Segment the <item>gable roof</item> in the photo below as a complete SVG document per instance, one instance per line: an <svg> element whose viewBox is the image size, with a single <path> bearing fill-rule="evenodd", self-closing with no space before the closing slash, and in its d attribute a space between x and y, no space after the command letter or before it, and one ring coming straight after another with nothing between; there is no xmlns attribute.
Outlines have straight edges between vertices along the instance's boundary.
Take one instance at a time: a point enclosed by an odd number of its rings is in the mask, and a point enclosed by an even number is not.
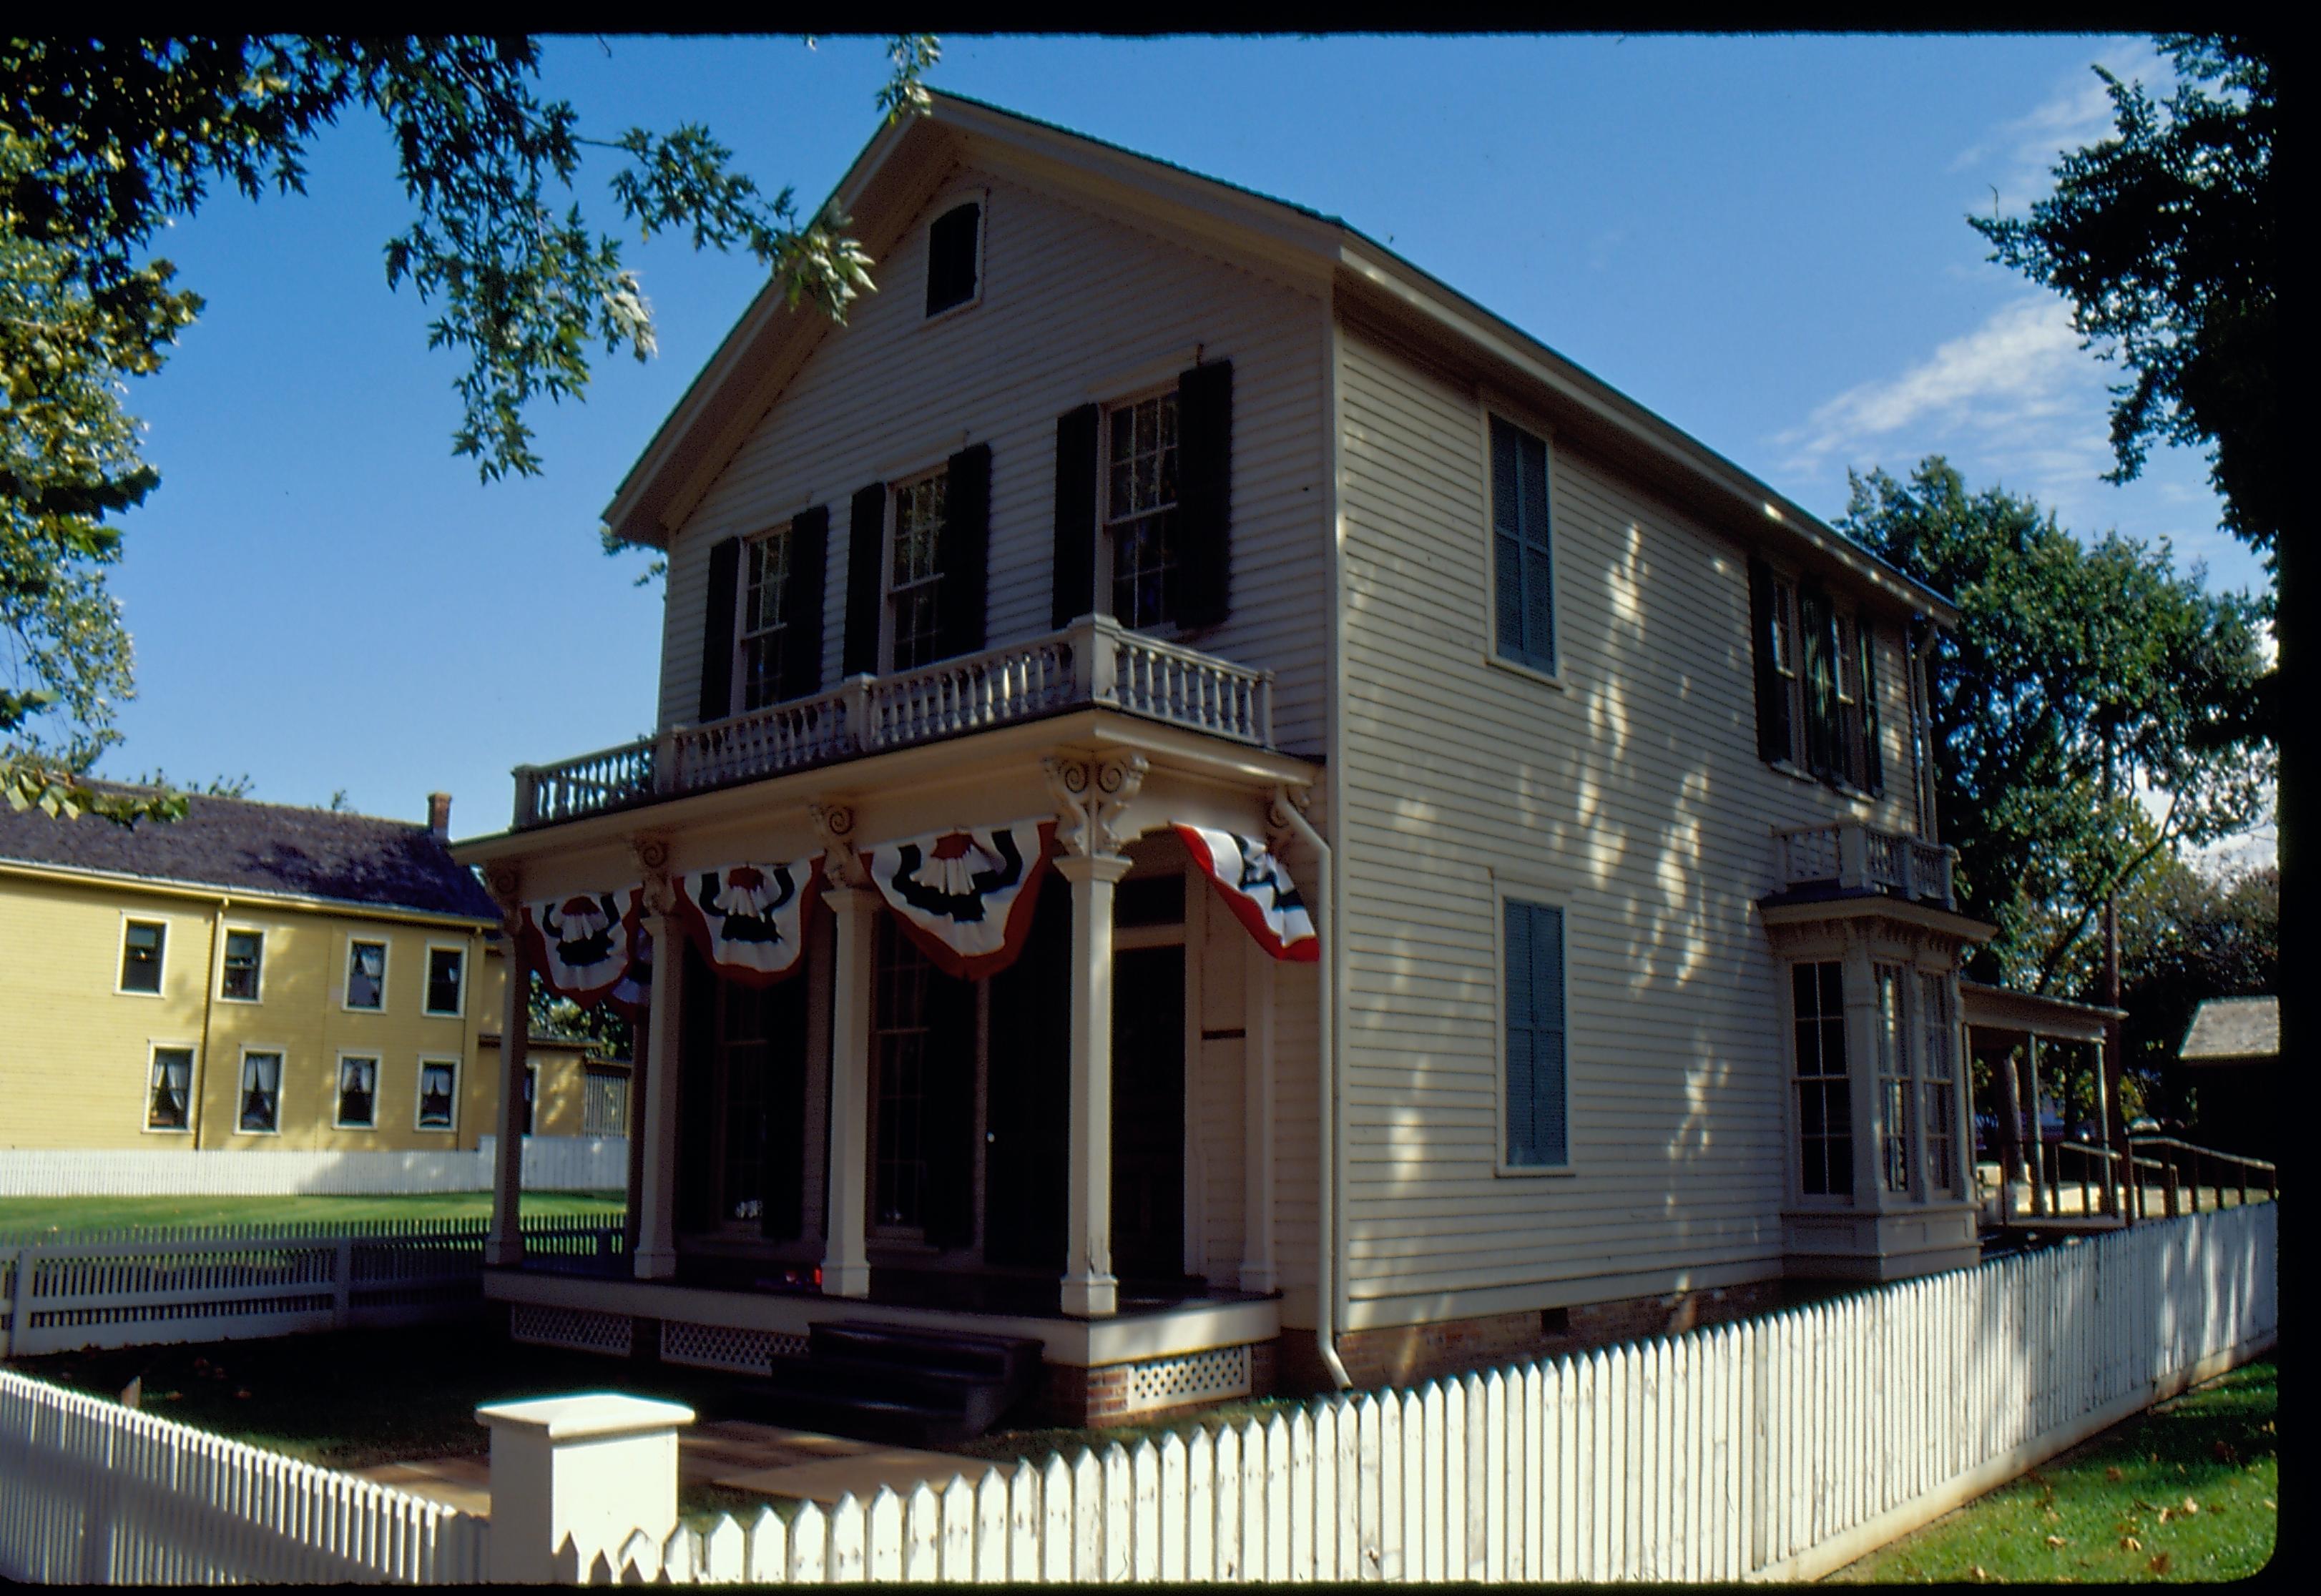
<svg viewBox="0 0 2321 1596"><path fill-rule="evenodd" d="M1587 443L1654 476L1729 533L1880 595L1890 608L1954 625L1958 614L1947 597L1898 571L1760 480L1550 348L1338 218L964 96L931 90L932 111L881 127L842 179L829 203L855 220L861 243L880 260L955 163L997 163L1152 216L1237 258L1261 259L1407 333L1446 348L1516 392L1530 394ZM626 475L603 516L617 537L663 547L832 323L813 312L788 310L770 280L699 373Z"/></svg>
<svg viewBox="0 0 2321 1596"><path fill-rule="evenodd" d="M2180 1060L2186 1063L2277 1057L2280 1052L2280 1022L2278 996L2263 995L2209 1000L2198 1005L2179 1053Z"/></svg>
<svg viewBox="0 0 2321 1596"><path fill-rule="evenodd" d="M129 828L88 816L68 821L0 807L0 861L55 867L151 882L318 900L498 922L499 911L471 872L452 860L446 843L423 824L221 797L194 795L184 820L163 824L143 820Z"/></svg>

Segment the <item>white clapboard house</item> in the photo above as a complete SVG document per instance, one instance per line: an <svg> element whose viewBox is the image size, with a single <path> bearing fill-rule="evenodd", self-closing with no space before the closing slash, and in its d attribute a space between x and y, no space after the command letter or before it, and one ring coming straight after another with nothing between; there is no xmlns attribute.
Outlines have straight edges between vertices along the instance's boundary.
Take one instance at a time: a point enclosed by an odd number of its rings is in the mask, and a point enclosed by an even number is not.
<svg viewBox="0 0 2321 1596"><path fill-rule="evenodd" d="M1977 1247L1956 964L1982 927L1955 911L1932 808L1922 657L1952 606L1549 348L1336 220L971 101L937 94L932 113L881 130L836 193L879 268L842 327L762 292L630 470L605 514L614 532L669 559L658 734L644 742L519 770L512 827L463 845L552 982L584 998L623 980L651 996L634 1191L641 1240L616 1275L533 1258L504 1226L488 1285L518 1336L757 1372L790 1414L855 1400L969 1427L1030 1391L1051 1415L1096 1421L1246 1392L1396 1380L1757 1310L1798 1278L1888 1280L1971 1262Z"/></svg>

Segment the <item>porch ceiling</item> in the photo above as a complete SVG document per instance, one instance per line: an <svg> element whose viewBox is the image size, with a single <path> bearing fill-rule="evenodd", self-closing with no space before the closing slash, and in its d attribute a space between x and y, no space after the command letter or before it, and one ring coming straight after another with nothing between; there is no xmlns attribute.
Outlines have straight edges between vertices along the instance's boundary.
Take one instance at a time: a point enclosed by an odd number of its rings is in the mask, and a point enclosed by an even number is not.
<svg viewBox="0 0 2321 1596"><path fill-rule="evenodd" d="M1974 983L1960 982L1961 1018L1970 1029L2076 1041L2100 1041L2106 1038L2107 1022L2126 1018L2125 1011Z"/></svg>

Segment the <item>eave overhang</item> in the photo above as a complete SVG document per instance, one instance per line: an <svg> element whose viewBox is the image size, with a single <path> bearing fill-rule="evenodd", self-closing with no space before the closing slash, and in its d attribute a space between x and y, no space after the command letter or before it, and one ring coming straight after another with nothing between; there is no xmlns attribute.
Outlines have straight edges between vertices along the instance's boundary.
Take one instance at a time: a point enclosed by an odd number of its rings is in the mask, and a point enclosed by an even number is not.
<svg viewBox="0 0 2321 1596"><path fill-rule="evenodd" d="M1846 894L1800 899L1786 893L1758 900L1759 917L1770 930L1786 930L1842 921L1877 920L1968 943L1985 942L1997 932L1995 926L1937 906L1887 893L1868 891Z"/></svg>

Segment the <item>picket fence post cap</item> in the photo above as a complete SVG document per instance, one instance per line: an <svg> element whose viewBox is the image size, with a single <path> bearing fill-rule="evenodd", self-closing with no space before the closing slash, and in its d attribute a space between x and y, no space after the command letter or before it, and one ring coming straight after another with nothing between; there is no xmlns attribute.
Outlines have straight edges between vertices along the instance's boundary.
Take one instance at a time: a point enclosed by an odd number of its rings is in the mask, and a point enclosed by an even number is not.
<svg viewBox="0 0 2321 1596"><path fill-rule="evenodd" d="M475 1412L476 1420L486 1427L540 1434L551 1441L597 1438L668 1430L694 1422L696 1413L686 1405L614 1392L588 1392L478 1406Z"/></svg>

